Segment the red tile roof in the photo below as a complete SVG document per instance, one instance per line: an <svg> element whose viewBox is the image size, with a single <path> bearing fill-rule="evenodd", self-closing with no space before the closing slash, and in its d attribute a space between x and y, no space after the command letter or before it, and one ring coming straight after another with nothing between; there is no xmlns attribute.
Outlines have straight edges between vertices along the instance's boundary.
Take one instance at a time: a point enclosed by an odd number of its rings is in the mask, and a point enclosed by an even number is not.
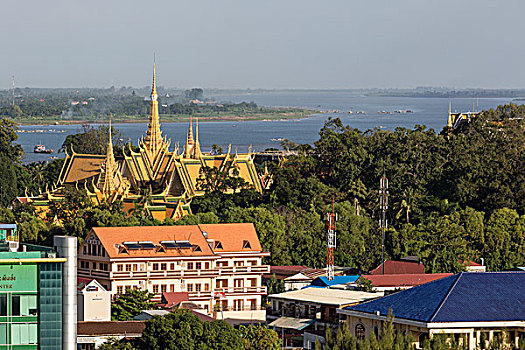
<svg viewBox="0 0 525 350"><path fill-rule="evenodd" d="M94 279L88 278L84 278L78 277L77 280L77 290L80 291L88 284Z"/></svg>
<svg viewBox="0 0 525 350"><path fill-rule="evenodd" d="M423 284L446 277L453 275L452 273L436 273L434 274L396 274L374 275L363 275L362 277L367 279L371 281L374 287L411 287Z"/></svg>
<svg viewBox="0 0 525 350"><path fill-rule="evenodd" d="M384 274L425 274L425 269L423 264L417 262L405 261L386 260L384 264L385 268ZM370 275L382 275L382 264L370 272Z"/></svg>
<svg viewBox="0 0 525 350"><path fill-rule="evenodd" d="M129 227L94 227L83 244L86 244L93 232L106 250L110 258L131 257L168 257L201 256L212 256L222 252L258 252L262 250L255 228L252 223L238 223L234 224L217 224L174 226L151 226ZM200 252L192 249L177 249L173 248L162 251L155 249L128 249L123 252L123 242L151 241L159 249L161 241L175 241L178 240L187 240L194 246L200 246ZM202 231L206 232L209 239L221 242L222 248L212 251Z"/></svg>
<svg viewBox="0 0 525 350"><path fill-rule="evenodd" d="M188 292L163 292L162 295L162 301L160 305L159 303L159 306L167 308L174 306L184 301L189 301L189 296Z"/></svg>
<svg viewBox="0 0 525 350"><path fill-rule="evenodd" d="M214 249L215 253L226 252L255 251L262 251L262 249L254 225L251 223L236 223L234 224L203 224L199 225L200 229L208 234L208 239L213 239L215 242L220 241L222 245L222 249Z"/></svg>

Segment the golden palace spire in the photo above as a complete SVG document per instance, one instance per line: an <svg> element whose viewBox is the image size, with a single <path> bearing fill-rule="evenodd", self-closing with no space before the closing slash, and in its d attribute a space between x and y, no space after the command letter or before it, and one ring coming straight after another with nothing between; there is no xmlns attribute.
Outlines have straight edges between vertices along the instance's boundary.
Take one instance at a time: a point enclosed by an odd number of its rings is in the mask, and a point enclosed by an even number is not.
<svg viewBox="0 0 525 350"><path fill-rule="evenodd" d="M194 154L194 158L199 159L201 158L201 152L198 133L199 131L198 118L196 118L196 126L195 139Z"/></svg>
<svg viewBox="0 0 525 350"><path fill-rule="evenodd" d="M189 129L188 131L186 143L185 152L185 158L193 158L194 150L195 143L193 138L192 121L192 116L190 115Z"/></svg>
<svg viewBox="0 0 525 350"><path fill-rule="evenodd" d="M106 195L110 194L117 189L119 184L115 180L115 174L118 170L118 165L115 160L113 151L112 138L112 133L111 120L109 121L108 136L108 140L106 156L105 160L101 167L101 176L99 177L97 186L100 190L100 191Z"/></svg>
<svg viewBox="0 0 525 350"><path fill-rule="evenodd" d="M447 123L447 127L451 128L452 127L453 127L451 112L451 101L449 101L449 110Z"/></svg>
<svg viewBox="0 0 525 350"><path fill-rule="evenodd" d="M149 120L147 134L144 143L145 149L151 162L154 163L155 159L158 155L159 151L165 147L165 144L162 137L162 133L160 129L160 124L158 106L158 97L157 93L156 86L155 63L153 69L153 79L151 96Z"/></svg>

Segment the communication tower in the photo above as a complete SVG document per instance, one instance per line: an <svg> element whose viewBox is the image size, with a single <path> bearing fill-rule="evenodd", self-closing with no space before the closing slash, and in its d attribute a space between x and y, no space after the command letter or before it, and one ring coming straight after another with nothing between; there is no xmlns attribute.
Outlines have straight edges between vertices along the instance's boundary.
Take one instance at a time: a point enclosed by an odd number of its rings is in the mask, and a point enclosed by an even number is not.
<svg viewBox="0 0 525 350"><path fill-rule="evenodd" d="M334 251L336 247L336 227L337 215L333 209L332 213L327 213L327 276L328 280L333 280L334 276Z"/></svg>
<svg viewBox="0 0 525 350"><path fill-rule="evenodd" d="M382 245L381 258L382 274L384 274L384 266L385 258L384 260L385 237L385 233L387 226L386 212L388 209L388 180L386 176L382 176L380 180L380 189L379 191L381 216L380 221L380 226L382 234Z"/></svg>

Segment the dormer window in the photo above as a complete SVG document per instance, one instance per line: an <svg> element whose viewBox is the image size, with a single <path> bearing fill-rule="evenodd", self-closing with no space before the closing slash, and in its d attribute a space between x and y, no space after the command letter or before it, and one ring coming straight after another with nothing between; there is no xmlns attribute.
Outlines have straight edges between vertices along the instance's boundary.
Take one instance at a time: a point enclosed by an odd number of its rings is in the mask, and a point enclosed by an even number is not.
<svg viewBox="0 0 525 350"><path fill-rule="evenodd" d="M223 249L223 246L221 242L220 241L216 241L215 244L214 249Z"/></svg>
<svg viewBox="0 0 525 350"><path fill-rule="evenodd" d="M251 249L251 245L249 241L247 240L243 240L243 244L242 248L245 249Z"/></svg>
<svg viewBox="0 0 525 350"><path fill-rule="evenodd" d="M202 250L199 245L193 245L193 251L196 252L202 252Z"/></svg>

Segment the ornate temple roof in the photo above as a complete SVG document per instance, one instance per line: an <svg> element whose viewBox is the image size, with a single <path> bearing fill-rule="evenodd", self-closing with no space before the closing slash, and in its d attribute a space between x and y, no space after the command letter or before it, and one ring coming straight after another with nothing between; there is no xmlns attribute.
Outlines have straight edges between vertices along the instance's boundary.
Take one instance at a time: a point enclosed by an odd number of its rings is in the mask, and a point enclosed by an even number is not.
<svg viewBox="0 0 525 350"><path fill-rule="evenodd" d="M80 154L72 150L68 153L55 188L49 193L43 193L36 197L18 198L21 203L25 199L39 205L43 211L47 210L49 201L60 197L64 186L77 186L81 183L96 204L105 201L122 200L125 212L133 209L138 201L145 195L151 196L146 208L155 218L162 220L168 217L176 220L190 212L189 203L194 196L203 195L206 191L199 184L204 177L209 176L202 170L206 167L227 171L234 168L238 171L239 177L243 178L254 190L262 192L262 183L253 163L253 156L250 152L241 154L232 154L229 146L227 154L203 154L200 147L198 120L196 120L195 137L191 118L184 151L179 155L178 144L170 151L170 141L162 136L158 105L158 96L156 88L156 76L154 65L148 127L145 136L139 140L138 151L133 149L130 144L123 149L124 159L115 159L111 137L111 125L106 155Z"/></svg>

